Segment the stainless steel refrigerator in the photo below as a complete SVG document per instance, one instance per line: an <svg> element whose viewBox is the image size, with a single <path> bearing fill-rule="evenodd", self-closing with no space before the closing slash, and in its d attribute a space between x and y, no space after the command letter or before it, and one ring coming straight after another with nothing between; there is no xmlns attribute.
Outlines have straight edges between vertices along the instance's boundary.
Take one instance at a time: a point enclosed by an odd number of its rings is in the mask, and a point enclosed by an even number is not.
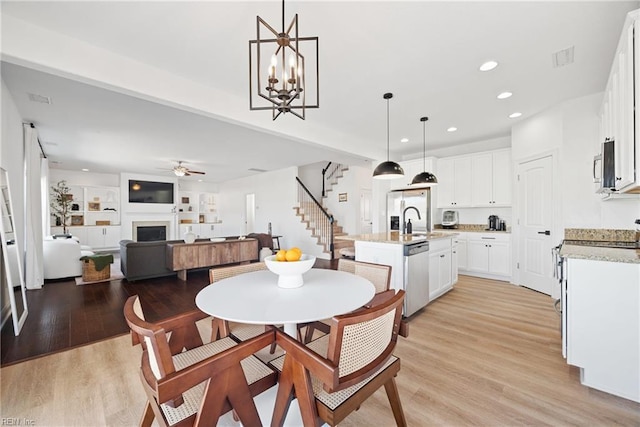
<svg viewBox="0 0 640 427"><path fill-rule="evenodd" d="M431 188L423 188L419 189L401 190L390 191L387 196L387 220L386 231L403 231L403 212L405 212L404 219L406 221L411 220L413 232L428 232L432 231L431 193ZM415 210L406 208L415 207L421 215L419 219Z"/></svg>

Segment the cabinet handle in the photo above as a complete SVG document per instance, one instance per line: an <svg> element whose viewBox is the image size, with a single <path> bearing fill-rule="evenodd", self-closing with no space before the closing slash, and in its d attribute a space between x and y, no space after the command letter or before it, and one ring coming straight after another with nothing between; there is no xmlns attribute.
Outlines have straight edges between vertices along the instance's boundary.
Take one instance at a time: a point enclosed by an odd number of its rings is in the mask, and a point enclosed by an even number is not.
<svg viewBox="0 0 640 427"><path fill-rule="evenodd" d="M615 177L616 181L620 181L623 179L620 177L616 177L616 179Z"/></svg>
<svg viewBox="0 0 640 427"><path fill-rule="evenodd" d="M486 239L493 240L496 238L494 237L481 237L481 239Z"/></svg>
<svg viewBox="0 0 640 427"><path fill-rule="evenodd" d="M443 254L439 256L442 258L443 258L446 256Z"/></svg>

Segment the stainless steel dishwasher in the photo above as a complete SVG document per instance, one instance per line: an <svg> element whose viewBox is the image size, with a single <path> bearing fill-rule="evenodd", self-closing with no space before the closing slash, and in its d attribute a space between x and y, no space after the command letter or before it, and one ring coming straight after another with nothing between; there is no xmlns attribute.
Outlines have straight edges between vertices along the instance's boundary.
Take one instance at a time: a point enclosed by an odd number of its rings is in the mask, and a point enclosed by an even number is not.
<svg viewBox="0 0 640 427"><path fill-rule="evenodd" d="M409 317L417 311L427 305L429 301L429 241L423 241L404 245L404 289L406 293L404 304L404 316Z"/></svg>

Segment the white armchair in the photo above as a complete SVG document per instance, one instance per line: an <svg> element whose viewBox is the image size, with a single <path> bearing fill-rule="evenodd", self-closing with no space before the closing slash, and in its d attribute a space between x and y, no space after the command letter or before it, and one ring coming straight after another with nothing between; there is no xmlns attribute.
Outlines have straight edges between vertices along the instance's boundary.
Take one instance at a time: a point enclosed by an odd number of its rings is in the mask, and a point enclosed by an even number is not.
<svg viewBox="0 0 640 427"><path fill-rule="evenodd" d="M43 243L44 279L55 279L82 276L82 263L79 258L86 255L92 255L95 253L82 247L75 239L60 239L44 238Z"/></svg>

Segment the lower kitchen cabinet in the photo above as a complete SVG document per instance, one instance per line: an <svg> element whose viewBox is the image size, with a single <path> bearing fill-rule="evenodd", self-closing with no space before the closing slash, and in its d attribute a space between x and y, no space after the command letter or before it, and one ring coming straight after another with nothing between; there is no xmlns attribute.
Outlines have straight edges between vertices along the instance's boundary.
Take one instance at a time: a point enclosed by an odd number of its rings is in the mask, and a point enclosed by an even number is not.
<svg viewBox="0 0 640 427"><path fill-rule="evenodd" d="M640 286L640 264L568 258L567 262L566 281L566 345L567 363L580 368L580 381L584 385L640 403Z"/></svg>
<svg viewBox="0 0 640 427"><path fill-rule="evenodd" d="M490 233L469 233L467 248L468 249L466 270L473 275L501 280L510 280L511 274L511 248L510 235L506 234Z"/></svg>
<svg viewBox="0 0 640 427"><path fill-rule="evenodd" d="M454 238L452 239L451 258L451 267L452 285L457 283L459 279L459 257L458 250L459 244L458 240Z"/></svg>
<svg viewBox="0 0 640 427"><path fill-rule="evenodd" d="M452 250L451 239L448 238L431 241L429 251L429 300L430 302L437 298L452 288L453 284L452 275Z"/></svg>

